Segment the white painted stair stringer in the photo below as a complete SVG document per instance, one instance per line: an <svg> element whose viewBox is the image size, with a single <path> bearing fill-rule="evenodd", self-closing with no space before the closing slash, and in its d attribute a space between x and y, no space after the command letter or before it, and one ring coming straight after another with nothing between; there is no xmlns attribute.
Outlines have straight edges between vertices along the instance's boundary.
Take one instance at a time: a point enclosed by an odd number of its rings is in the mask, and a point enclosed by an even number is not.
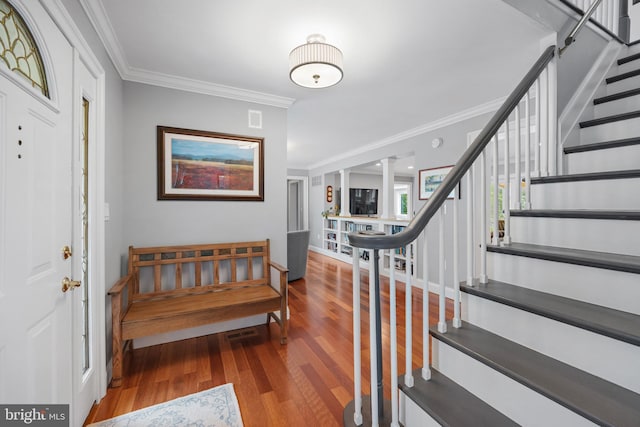
<svg viewBox="0 0 640 427"><path fill-rule="evenodd" d="M488 274L493 280L500 281L536 290L635 314L640 314L640 275L636 274L570 264L496 253L488 253Z"/></svg>
<svg viewBox="0 0 640 427"><path fill-rule="evenodd" d="M630 170L640 168L640 144L636 144L627 146L591 151L573 153L566 155L567 163L566 173L571 174L575 174L621 170Z"/></svg>
<svg viewBox="0 0 640 427"><path fill-rule="evenodd" d="M512 241L542 245L587 250L640 256L640 246L637 240L629 236L640 236L640 221L632 220L614 220L570 218L529 217L511 216L511 233Z"/></svg>
<svg viewBox="0 0 640 427"><path fill-rule="evenodd" d="M471 357L434 338L432 354L433 366L445 375L519 424L532 427L567 426L577 427L584 426L595 426L593 423L561 405L493 369ZM491 387L486 386L491 383Z"/></svg>
<svg viewBox="0 0 640 427"><path fill-rule="evenodd" d="M635 178L604 180L535 184L531 185L531 201L533 209L593 209L626 210L640 209L640 177ZM636 169L640 169L639 164Z"/></svg>
<svg viewBox="0 0 640 427"><path fill-rule="evenodd" d="M462 297L462 312L463 320L524 346L633 391L640 394L640 369L631 369L640 359L640 347L630 344L519 309L463 292Z"/></svg>

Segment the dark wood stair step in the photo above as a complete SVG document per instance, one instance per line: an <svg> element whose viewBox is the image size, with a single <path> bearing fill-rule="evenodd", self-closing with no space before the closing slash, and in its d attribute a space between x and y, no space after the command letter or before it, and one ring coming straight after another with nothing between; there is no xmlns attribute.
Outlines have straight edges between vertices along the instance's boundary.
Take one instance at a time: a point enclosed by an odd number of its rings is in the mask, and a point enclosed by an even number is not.
<svg viewBox="0 0 640 427"><path fill-rule="evenodd" d="M629 62L640 59L640 53L637 53L618 59L617 63L618 65L622 65Z"/></svg>
<svg viewBox="0 0 640 427"><path fill-rule="evenodd" d="M640 136L638 137L634 137L615 140L592 143L582 145L570 146L564 148L564 153L569 154L585 152L602 150L607 149L611 149L629 146L634 145L640 145Z"/></svg>
<svg viewBox="0 0 640 427"><path fill-rule="evenodd" d="M449 321L447 333L439 333L435 327L430 328L430 335L499 372L599 425L624 427L629 426L637 427L640 419L640 394L636 393L508 340L463 321L462 328L454 328Z"/></svg>
<svg viewBox="0 0 640 427"><path fill-rule="evenodd" d="M638 76L640 76L640 69L636 69L628 72L623 73L610 77L605 80L607 84L615 83L616 82L630 78Z"/></svg>
<svg viewBox="0 0 640 427"><path fill-rule="evenodd" d="M470 286L465 282L460 285L460 291L516 308L564 323L640 347L640 316L635 314L612 309L564 297L493 280L489 280L487 284L474 283L474 286Z"/></svg>
<svg viewBox="0 0 640 427"><path fill-rule="evenodd" d="M543 177L531 178L531 184L544 184L568 182L606 180L623 179L636 178L640 177L640 169L631 170L613 171L589 173L573 174L553 176Z"/></svg>
<svg viewBox="0 0 640 427"><path fill-rule="evenodd" d="M399 378L399 388L411 399L435 420L443 426L515 426L519 425L438 371L432 368L430 381L425 381L421 376L421 369L413 370L414 382L414 387L409 388L404 383L404 375Z"/></svg>
<svg viewBox="0 0 640 427"><path fill-rule="evenodd" d="M593 100L594 105L598 105L604 103L618 100L633 96L640 95L640 88L636 88L638 89L633 89L606 96L600 97Z"/></svg>
<svg viewBox="0 0 640 427"><path fill-rule="evenodd" d="M580 128L586 128L606 124L621 121L632 119L640 117L640 110L635 111L618 114L590 120L580 122L579 125Z"/></svg>
<svg viewBox="0 0 640 427"><path fill-rule="evenodd" d="M640 256L627 255L567 248L514 242L508 245L501 246L491 245L487 245L488 252L519 256L550 261L618 271L630 273L640 274Z"/></svg>
<svg viewBox="0 0 640 427"><path fill-rule="evenodd" d="M585 209L571 210L557 210L553 209L545 210L533 210L511 210L509 214L513 217L557 218L578 219L622 220L629 220L636 221L640 220L640 211L622 210L589 210Z"/></svg>

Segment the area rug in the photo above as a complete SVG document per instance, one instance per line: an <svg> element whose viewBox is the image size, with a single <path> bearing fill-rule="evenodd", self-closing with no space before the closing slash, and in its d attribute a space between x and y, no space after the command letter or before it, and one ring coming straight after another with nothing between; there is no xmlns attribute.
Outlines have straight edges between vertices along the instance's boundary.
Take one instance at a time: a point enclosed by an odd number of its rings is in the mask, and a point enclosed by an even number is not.
<svg viewBox="0 0 640 427"><path fill-rule="evenodd" d="M87 427L144 427L173 426L214 427L242 427L243 425L237 399L232 384L228 383L224 385L155 405L113 418L92 424Z"/></svg>

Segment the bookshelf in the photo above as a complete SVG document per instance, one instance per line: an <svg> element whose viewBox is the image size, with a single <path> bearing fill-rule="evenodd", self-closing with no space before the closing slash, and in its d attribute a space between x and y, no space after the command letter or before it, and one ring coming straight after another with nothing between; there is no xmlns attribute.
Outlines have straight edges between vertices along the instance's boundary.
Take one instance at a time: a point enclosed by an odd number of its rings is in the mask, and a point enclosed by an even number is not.
<svg viewBox="0 0 640 427"><path fill-rule="evenodd" d="M355 232L371 230L376 231L382 231L388 234L394 234L405 228L409 221L388 219L384 219L364 217L348 217L330 216L323 219L323 249L325 254L345 262L351 263L354 249L349 243L349 234ZM400 248L395 250L394 263L396 272L399 273L401 281L406 273L407 263L407 259L406 248ZM383 274L388 275L391 264L391 258L388 251L382 251L381 256L381 268ZM359 249L359 253L361 265L365 268L369 268L369 251ZM415 271L411 272L415 277Z"/></svg>

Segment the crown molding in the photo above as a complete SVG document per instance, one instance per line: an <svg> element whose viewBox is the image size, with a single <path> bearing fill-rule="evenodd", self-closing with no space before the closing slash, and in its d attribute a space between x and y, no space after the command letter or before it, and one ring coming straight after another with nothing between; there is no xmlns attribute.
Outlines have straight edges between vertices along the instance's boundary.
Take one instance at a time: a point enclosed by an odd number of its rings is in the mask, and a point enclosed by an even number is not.
<svg viewBox="0 0 640 427"><path fill-rule="evenodd" d="M242 101L283 108L289 108L295 100L291 98L285 97L223 85L216 84L204 81L140 69L130 67L124 78L124 80L191 92Z"/></svg>
<svg viewBox="0 0 640 427"><path fill-rule="evenodd" d="M102 1L90 0L79 0L122 80L148 84L168 88L248 102L284 108L288 108L294 103L296 99L239 88L217 84L209 82L160 73L133 67L127 62L124 51L106 14Z"/></svg>
<svg viewBox="0 0 640 427"><path fill-rule="evenodd" d="M436 120L420 126L410 129L380 140L357 148L329 158L308 166L307 169L311 170L335 163L336 162L360 155L372 150L378 149L429 132L464 121L471 118L484 114L494 112L504 103L507 97L502 97Z"/></svg>

